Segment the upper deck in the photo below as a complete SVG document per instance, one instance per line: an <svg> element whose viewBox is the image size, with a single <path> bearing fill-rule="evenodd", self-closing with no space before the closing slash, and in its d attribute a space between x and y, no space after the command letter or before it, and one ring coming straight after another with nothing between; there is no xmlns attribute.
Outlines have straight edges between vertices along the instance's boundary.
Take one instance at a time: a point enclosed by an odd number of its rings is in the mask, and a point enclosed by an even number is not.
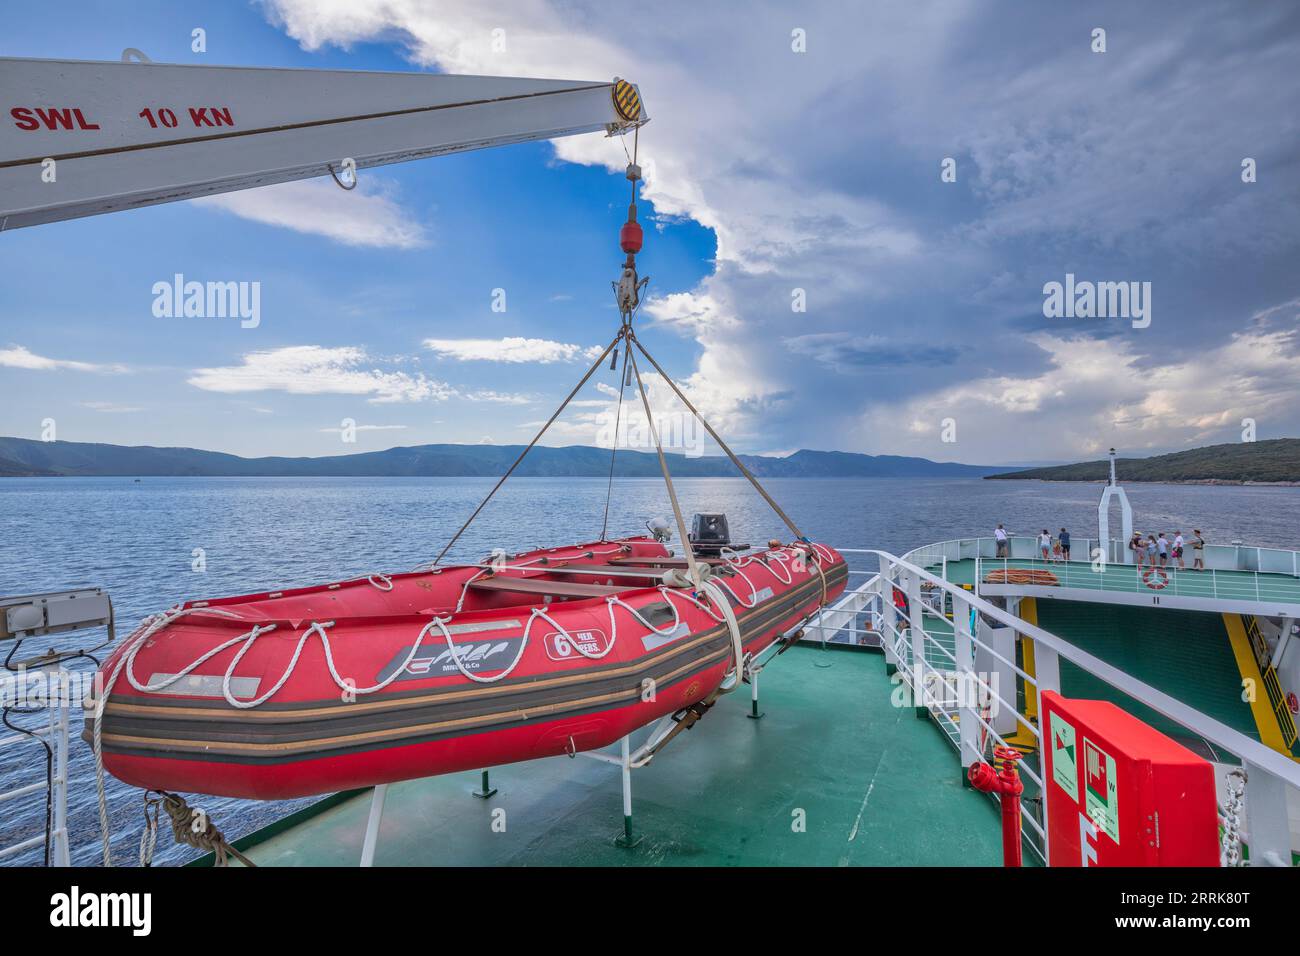
<svg viewBox="0 0 1300 956"><path fill-rule="evenodd" d="M1122 542L1110 541L1104 549L1096 539L1075 539L1071 561L1043 560L1034 538L1012 537L1007 558L996 558L996 541L992 537L953 540L920 548L905 557L985 596L1026 596L1283 617L1300 617L1300 552L1239 546L1206 548L1204 570L1193 570L1191 549L1184 554L1185 569L1171 559L1162 569L1123 563L1127 556Z"/></svg>

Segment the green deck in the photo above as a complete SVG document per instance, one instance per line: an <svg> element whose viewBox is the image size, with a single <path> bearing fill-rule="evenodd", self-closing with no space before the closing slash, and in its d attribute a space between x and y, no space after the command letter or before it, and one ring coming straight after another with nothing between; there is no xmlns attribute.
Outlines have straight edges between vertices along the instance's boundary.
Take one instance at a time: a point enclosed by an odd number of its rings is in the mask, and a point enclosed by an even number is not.
<svg viewBox="0 0 1300 956"><path fill-rule="evenodd" d="M1063 587L1110 592L1149 594L1177 597L1252 601L1259 600L1300 606L1300 578L1287 574L1265 572L1216 570L1199 572L1188 569L1164 568L1169 580L1164 588L1156 592L1142 582L1139 569L1131 565L1109 564L1104 571L1096 571L1087 561L1053 562L1031 559L1008 559L1005 563L1000 559L982 559L981 568L984 575L1001 568L1045 570L1055 574ZM968 586L974 583L976 562L973 558L947 562L947 578L954 583ZM939 573L940 565L931 565L931 573Z"/></svg>
<svg viewBox="0 0 1300 956"><path fill-rule="evenodd" d="M620 770L587 758L554 758L492 769L491 782L500 792L488 801L471 796L480 776L468 773L402 783L390 786L375 861L382 865L1000 865L999 813L988 797L962 787L956 753L930 719L918 719L910 707L894 707L881 655L795 646L762 673L762 720L751 720L748 687L722 699L701 723L667 747L648 767L632 772L634 829L644 840L632 850L614 845L622 827ZM247 851L258 865L357 865L370 802L368 792L270 836ZM492 823L496 809L505 810L505 832L493 832ZM806 833L791 828L798 808L806 813Z"/></svg>

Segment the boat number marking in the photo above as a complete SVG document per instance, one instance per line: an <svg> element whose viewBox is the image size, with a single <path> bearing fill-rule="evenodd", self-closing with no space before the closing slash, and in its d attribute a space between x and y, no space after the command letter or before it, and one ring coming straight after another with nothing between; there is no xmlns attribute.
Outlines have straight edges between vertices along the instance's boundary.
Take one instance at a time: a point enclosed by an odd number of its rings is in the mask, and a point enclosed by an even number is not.
<svg viewBox="0 0 1300 956"><path fill-rule="evenodd" d="M604 631L598 628L575 630L566 634L555 632L547 634L544 639L546 653L552 661L565 661L577 658L584 658L588 655L601 655L609 648L609 640Z"/></svg>

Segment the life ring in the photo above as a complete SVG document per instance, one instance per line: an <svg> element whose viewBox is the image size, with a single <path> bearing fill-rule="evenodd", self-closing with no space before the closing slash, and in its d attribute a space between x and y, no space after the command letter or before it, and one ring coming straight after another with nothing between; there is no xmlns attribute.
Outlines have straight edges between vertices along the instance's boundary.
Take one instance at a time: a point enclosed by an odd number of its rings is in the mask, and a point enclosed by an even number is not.
<svg viewBox="0 0 1300 956"><path fill-rule="evenodd" d="M1168 584L1169 580L1169 576L1163 569L1157 568L1152 568L1142 572L1142 578L1143 582L1149 589L1156 590L1164 589ZM1157 581L1152 580L1153 576L1159 576Z"/></svg>

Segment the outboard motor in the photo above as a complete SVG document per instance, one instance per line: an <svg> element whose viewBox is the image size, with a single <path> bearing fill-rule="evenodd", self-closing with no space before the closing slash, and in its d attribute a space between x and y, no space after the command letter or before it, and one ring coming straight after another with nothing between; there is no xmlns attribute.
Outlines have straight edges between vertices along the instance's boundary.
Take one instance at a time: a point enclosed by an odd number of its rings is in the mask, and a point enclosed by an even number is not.
<svg viewBox="0 0 1300 956"><path fill-rule="evenodd" d="M694 552L699 555L716 556L726 547L731 545L727 519L724 514L698 513L692 517L692 528L690 534L690 542Z"/></svg>

